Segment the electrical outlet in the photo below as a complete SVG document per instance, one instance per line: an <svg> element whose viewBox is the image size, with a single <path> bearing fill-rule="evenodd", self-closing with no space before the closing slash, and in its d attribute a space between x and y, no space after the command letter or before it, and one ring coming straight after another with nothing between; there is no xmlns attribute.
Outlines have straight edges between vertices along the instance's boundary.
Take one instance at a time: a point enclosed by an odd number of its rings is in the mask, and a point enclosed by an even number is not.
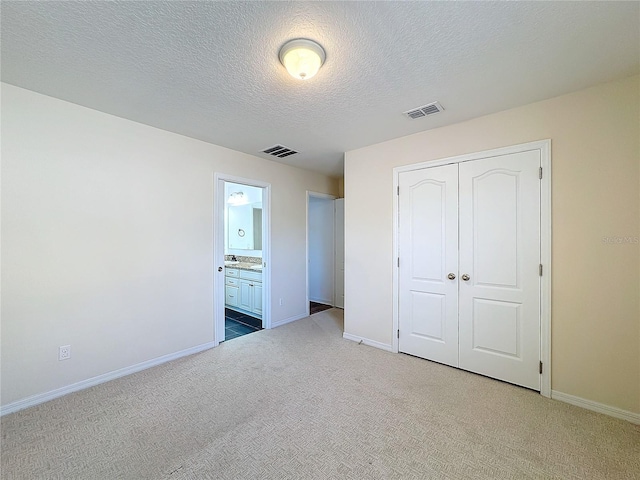
<svg viewBox="0 0 640 480"><path fill-rule="evenodd" d="M66 345L64 346L60 346L59 349L59 360L65 360L70 358L71 354L71 347L70 345Z"/></svg>

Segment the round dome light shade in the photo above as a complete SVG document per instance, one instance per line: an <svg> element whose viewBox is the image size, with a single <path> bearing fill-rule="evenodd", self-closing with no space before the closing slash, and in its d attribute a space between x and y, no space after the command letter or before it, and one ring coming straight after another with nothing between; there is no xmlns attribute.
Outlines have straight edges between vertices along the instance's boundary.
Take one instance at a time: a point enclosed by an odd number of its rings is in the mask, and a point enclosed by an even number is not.
<svg viewBox="0 0 640 480"><path fill-rule="evenodd" d="M280 60L290 74L294 78L302 80L307 80L315 76L325 60L325 53L322 47L315 42L305 39L295 39L284 44L280 50L279 55Z"/></svg>

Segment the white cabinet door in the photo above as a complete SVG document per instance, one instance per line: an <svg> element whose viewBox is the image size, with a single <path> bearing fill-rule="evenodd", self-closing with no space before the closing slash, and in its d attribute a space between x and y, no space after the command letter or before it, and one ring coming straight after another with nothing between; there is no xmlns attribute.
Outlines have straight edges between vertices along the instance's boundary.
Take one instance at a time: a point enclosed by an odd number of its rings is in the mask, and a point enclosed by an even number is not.
<svg viewBox="0 0 640 480"><path fill-rule="evenodd" d="M437 167L401 173L399 177L400 196L399 201L399 253L400 257L399 280L399 350L407 353L453 366L458 366L458 318L457 279L448 279L449 274L457 275L458 259L457 245L458 237L458 165L446 165Z"/></svg>
<svg viewBox="0 0 640 480"><path fill-rule="evenodd" d="M260 283L253 282L250 284L254 286L251 287L252 297L252 312L261 315L262 313L262 284Z"/></svg>
<svg viewBox="0 0 640 480"><path fill-rule="evenodd" d="M540 183L539 179L540 153L537 150L461 163L459 180L460 190L460 260L459 305L460 364L461 368L538 390L540 386L539 364L540 358L540 279L539 275L540 253Z"/></svg>
<svg viewBox="0 0 640 480"><path fill-rule="evenodd" d="M252 306L252 292L251 281L241 279L239 282L239 298L238 307L251 312Z"/></svg>

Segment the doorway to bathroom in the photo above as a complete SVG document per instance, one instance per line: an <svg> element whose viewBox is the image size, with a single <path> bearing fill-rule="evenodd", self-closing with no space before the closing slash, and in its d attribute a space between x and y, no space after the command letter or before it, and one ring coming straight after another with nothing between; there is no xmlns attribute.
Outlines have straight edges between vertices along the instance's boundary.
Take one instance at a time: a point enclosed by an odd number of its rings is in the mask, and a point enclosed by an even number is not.
<svg viewBox="0 0 640 480"><path fill-rule="evenodd" d="M270 260L270 185L259 181L216 173L214 180L215 189L214 208L214 332L216 344L255 332L265 328L270 328Z"/></svg>

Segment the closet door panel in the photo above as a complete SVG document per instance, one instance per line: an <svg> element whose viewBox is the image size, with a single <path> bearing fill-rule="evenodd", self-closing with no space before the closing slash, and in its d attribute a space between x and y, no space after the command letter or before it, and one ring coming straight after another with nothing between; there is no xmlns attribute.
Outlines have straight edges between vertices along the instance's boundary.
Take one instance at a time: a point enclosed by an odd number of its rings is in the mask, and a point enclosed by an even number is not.
<svg viewBox="0 0 640 480"><path fill-rule="evenodd" d="M538 390L540 386L539 366L540 354L540 282L538 270L540 261L540 188L539 174L540 159L538 151L525 152L461 163L459 170L460 280L459 289L459 332L461 368Z"/></svg>
<svg viewBox="0 0 640 480"><path fill-rule="evenodd" d="M399 252L400 256L399 277L399 351L454 366L458 366L458 332L457 279L448 279L450 273L457 274L457 239L458 235L457 214L458 206L457 202L458 168L456 164L405 172L399 174Z"/></svg>

